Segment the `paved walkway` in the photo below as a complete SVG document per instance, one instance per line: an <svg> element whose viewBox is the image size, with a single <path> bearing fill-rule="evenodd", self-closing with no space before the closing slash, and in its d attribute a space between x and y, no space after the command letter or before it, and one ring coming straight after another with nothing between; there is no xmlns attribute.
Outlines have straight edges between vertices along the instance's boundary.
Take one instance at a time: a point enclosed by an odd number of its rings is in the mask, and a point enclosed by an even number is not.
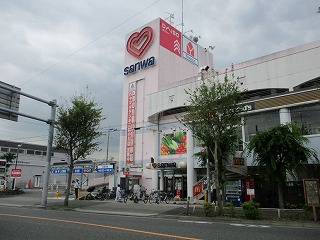
<svg viewBox="0 0 320 240"><path fill-rule="evenodd" d="M182 218L190 220L213 221L222 221L247 223L277 225L286 225L302 227L320 228L320 222L315 223L307 220L303 221L291 221L272 219L264 220L250 221L245 219L229 218L222 217L222 218L213 217L213 218L203 216L203 205L190 205L187 217L187 211L186 204L182 202L174 204L167 204L163 203L159 204L152 204L148 203L146 204L142 202L136 203L129 201L126 203L120 203L113 200L104 201L90 200L76 200L72 194L69 198L68 208L76 211L87 212L102 214L111 214L133 216L167 217L174 218ZM41 207L42 191L39 189L27 189L24 194L14 195L10 195L0 196L0 206L27 207ZM48 192L47 207L51 209L63 209L64 196L59 197L55 197L53 192ZM276 209L266 209L268 211L276 213Z"/></svg>

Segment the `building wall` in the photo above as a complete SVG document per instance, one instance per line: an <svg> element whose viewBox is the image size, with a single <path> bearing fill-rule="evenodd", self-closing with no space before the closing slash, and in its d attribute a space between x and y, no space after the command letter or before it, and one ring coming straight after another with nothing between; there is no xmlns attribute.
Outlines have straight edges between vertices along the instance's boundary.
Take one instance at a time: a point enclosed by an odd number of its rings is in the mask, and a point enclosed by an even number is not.
<svg viewBox="0 0 320 240"><path fill-rule="evenodd" d="M148 51L146 57L152 55L156 56L156 64L151 68L145 69L137 73L124 77L124 87L122 120L123 132L120 142L120 166L125 167L130 175L119 175L120 178L129 178L136 174L139 183L151 188L163 189L163 182L166 178L166 172L182 178L182 185L189 185L182 190L188 189L188 196L192 195L192 188L191 184L205 174L204 169L195 164L194 171L186 171L185 166L190 166L197 160L191 155L186 153L178 154L160 155L160 149L161 139L164 135L173 134L177 131L182 132L186 131L176 118L183 107L187 105L189 96L184 90L193 90L203 81L223 81L226 73L230 81L237 81L242 91L253 91L252 99L246 99L245 103L255 107L248 112L247 122L242 128L243 141L247 143L257 130L265 130L284 121L280 111L287 110L286 121L296 121L298 108L308 108L319 101L317 90L295 90L297 86L320 76L320 64L318 60L320 53L320 41L310 43L241 63L219 70L215 70L210 66L212 55L205 49L198 45L199 65L194 65L163 47L159 45L158 38L156 38ZM125 163L128 105L128 84L138 80L135 125L135 158L133 163ZM320 154L320 136L316 129L320 129L320 120L318 115L311 117L303 115L314 135L306 134L310 141L309 146L314 148ZM247 166L252 166L252 159L250 157L244 159L243 166L234 166L230 160L230 172L238 172L238 176L245 177ZM152 169L151 158L157 163L177 163L177 167L173 169ZM262 96L258 94L254 96L255 91L265 92L269 89L284 89L284 93L280 91L277 95ZM155 36L161 32L161 20L158 19L146 25L155 29ZM126 67L136 60L130 54L126 53L125 62ZM189 139L188 149L196 152L200 149ZM145 166L140 170L130 168L131 164ZM183 176L188 173L192 181L186 182ZM200 71L202 65L209 65L208 71ZM240 150L234 158L242 155ZM128 33L126 40L130 37L132 33Z"/></svg>
<svg viewBox="0 0 320 240"><path fill-rule="evenodd" d="M159 18L127 34L126 39L126 45L130 42L133 36L138 36L148 27L152 27L154 35L153 40L149 47L143 56L139 59L134 56L127 51L125 55L124 67L130 66L153 57L155 58L155 65L144 69L138 70L133 73L124 75L124 80L122 112L122 129L120 139L119 166L121 171L128 169L130 175L126 178L134 178L144 176L141 180L148 189L153 188L151 182L154 177L154 171L143 168L137 168L136 166L143 166L150 161L151 157L155 157L158 162L158 144L153 140L159 141L160 136L156 125L149 122L149 114L148 109L156 104L146 99L148 95L161 91L165 92L164 89L188 78L197 77L199 66L206 65L212 66L212 53L203 48L189 39L185 39L185 44L189 43L194 47L197 65L183 58L182 53L185 49L180 41L180 54L174 49L169 46L164 47L163 40L173 44L172 38L178 37L182 39L182 33ZM135 148L134 161L130 163L126 163L126 144L128 132L128 100L129 84L136 82L136 97L134 127L137 129L133 132ZM119 174L122 178L126 176Z"/></svg>

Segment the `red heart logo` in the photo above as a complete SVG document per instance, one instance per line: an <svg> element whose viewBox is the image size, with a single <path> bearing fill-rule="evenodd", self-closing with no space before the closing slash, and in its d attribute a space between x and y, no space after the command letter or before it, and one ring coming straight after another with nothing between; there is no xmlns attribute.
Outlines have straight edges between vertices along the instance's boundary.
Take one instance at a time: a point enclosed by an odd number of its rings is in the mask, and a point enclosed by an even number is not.
<svg viewBox="0 0 320 240"><path fill-rule="evenodd" d="M143 56L148 49L151 44L152 43L154 34L153 33L153 29L150 27L144 27L140 32L136 32L131 35L128 40L127 43L126 47L128 52L133 56L139 59Z"/></svg>

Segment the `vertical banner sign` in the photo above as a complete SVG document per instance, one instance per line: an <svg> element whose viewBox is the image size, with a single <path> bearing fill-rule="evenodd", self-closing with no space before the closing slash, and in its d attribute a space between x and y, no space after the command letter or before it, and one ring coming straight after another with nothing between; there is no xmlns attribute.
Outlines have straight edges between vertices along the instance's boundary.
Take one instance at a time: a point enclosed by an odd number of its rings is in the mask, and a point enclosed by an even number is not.
<svg viewBox="0 0 320 240"><path fill-rule="evenodd" d="M198 56L198 45L189 39L185 36L183 36L183 58L184 58L190 62L198 66L199 65Z"/></svg>
<svg viewBox="0 0 320 240"><path fill-rule="evenodd" d="M126 150L126 162L131 164L134 160L134 131L135 123L136 93L136 82L132 82L134 83L129 83L128 96L128 108L127 127L127 131Z"/></svg>
<svg viewBox="0 0 320 240"><path fill-rule="evenodd" d="M180 36L182 35L180 31L175 28L168 23L161 19L160 20L160 45L180 57L182 53L181 48L182 37Z"/></svg>

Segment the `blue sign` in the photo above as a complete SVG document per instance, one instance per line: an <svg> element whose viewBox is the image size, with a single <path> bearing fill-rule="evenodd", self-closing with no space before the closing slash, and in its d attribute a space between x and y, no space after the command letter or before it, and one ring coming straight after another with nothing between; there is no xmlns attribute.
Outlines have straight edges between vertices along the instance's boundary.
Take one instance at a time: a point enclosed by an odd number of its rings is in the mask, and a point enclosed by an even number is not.
<svg viewBox="0 0 320 240"><path fill-rule="evenodd" d="M79 174L83 173L83 168L74 168L73 171L73 173L78 173Z"/></svg>
<svg viewBox="0 0 320 240"><path fill-rule="evenodd" d="M97 172L100 173L113 173L113 168L100 168L96 169Z"/></svg>
<svg viewBox="0 0 320 240"><path fill-rule="evenodd" d="M52 170L51 168L51 173L54 174L64 174L68 173L68 169L64 168L66 169L59 169L53 168Z"/></svg>

